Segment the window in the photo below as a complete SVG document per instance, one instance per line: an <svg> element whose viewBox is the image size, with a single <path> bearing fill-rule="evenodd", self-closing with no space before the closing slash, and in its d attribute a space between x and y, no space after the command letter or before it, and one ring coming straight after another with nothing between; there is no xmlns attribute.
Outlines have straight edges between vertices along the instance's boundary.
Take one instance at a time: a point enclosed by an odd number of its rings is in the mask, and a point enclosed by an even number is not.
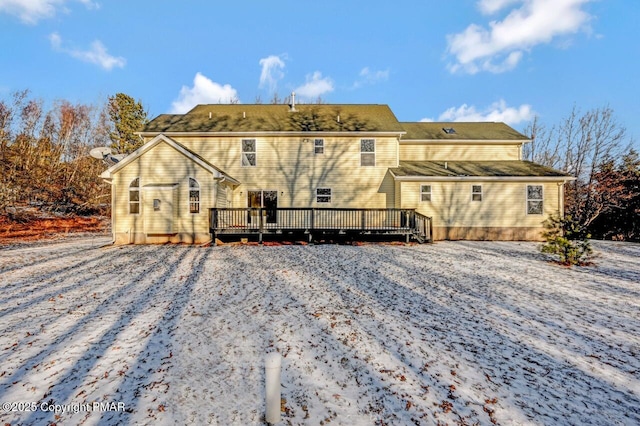
<svg viewBox="0 0 640 426"><path fill-rule="evenodd" d="M189 213L200 213L200 189L199 184L194 178L189 178Z"/></svg>
<svg viewBox="0 0 640 426"><path fill-rule="evenodd" d="M251 167L256 166L256 139L243 139L241 143L242 143L242 166Z"/></svg>
<svg viewBox="0 0 640 426"><path fill-rule="evenodd" d="M324 139L315 139L314 142L314 153L317 154L324 154Z"/></svg>
<svg viewBox="0 0 640 426"><path fill-rule="evenodd" d="M543 185L527 185L527 214L543 215Z"/></svg>
<svg viewBox="0 0 640 426"><path fill-rule="evenodd" d="M421 185L420 189L421 195L421 201L426 202L430 202L431 200L431 196L432 192L431 185Z"/></svg>
<svg viewBox="0 0 640 426"><path fill-rule="evenodd" d="M447 134L456 134L456 132L454 128L450 127L448 128L443 128L442 130Z"/></svg>
<svg viewBox="0 0 640 426"><path fill-rule="evenodd" d="M375 166L375 139L361 139L361 166Z"/></svg>
<svg viewBox="0 0 640 426"><path fill-rule="evenodd" d="M129 187L129 214L140 214L140 189L139 178L135 178L131 183Z"/></svg>
<svg viewBox="0 0 640 426"><path fill-rule="evenodd" d="M331 203L332 193L332 192L331 188L317 188L316 191L316 202L319 203Z"/></svg>
<svg viewBox="0 0 640 426"><path fill-rule="evenodd" d="M472 201L482 201L483 196L482 191L482 185L472 185Z"/></svg>

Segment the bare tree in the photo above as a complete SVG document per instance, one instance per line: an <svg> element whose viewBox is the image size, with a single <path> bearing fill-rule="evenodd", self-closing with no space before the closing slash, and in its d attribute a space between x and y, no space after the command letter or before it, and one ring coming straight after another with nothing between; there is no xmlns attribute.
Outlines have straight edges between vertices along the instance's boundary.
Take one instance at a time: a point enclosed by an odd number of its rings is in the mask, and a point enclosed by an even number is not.
<svg viewBox="0 0 640 426"><path fill-rule="evenodd" d="M109 144L109 127L106 121L106 106L101 108L82 104L73 105L67 101L55 101L50 109L46 110L42 101L31 99L26 91L13 93L13 102L0 101L0 193L0 214L6 215L8 206L13 214L22 206L56 210L71 208L77 210L81 208L90 210L103 204L104 196L109 193L109 188L98 178L103 165L89 158L88 152L96 143L100 145Z"/></svg>
<svg viewBox="0 0 640 426"><path fill-rule="evenodd" d="M279 96L277 92L274 92L274 93L271 99L270 100L270 104L280 104L282 103L282 99Z"/></svg>
<svg viewBox="0 0 640 426"><path fill-rule="evenodd" d="M540 120L538 116L535 116L532 122L527 126L523 132L531 138L531 143L525 145L523 149L523 158L539 164L545 165L549 167L558 168L562 167L563 156L560 152L560 144L558 143L557 130L554 126L549 130Z"/></svg>
<svg viewBox="0 0 640 426"><path fill-rule="evenodd" d="M582 114L575 106L569 115L558 125L549 130L535 118L524 131L531 135L533 141L525 152L526 158L544 165L560 169L576 177L576 181L568 184L566 190L566 198L567 212L584 225L589 225L601 212L595 200L600 196L596 193L596 174L604 161L619 158L629 147L625 128L618 123L613 110L607 106L590 110Z"/></svg>

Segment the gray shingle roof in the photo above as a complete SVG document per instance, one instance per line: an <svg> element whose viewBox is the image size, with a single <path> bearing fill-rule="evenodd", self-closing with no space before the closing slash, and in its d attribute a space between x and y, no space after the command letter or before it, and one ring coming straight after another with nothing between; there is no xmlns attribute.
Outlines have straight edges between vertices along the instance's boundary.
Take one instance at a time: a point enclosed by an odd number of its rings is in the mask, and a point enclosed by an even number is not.
<svg viewBox="0 0 640 426"><path fill-rule="evenodd" d="M570 177L567 173L548 167L527 161L446 161L447 169L444 161L400 161L399 167L390 169L393 174L398 177L459 177L463 176L482 177Z"/></svg>
<svg viewBox="0 0 640 426"><path fill-rule="evenodd" d="M296 105L296 112L290 112L290 105L234 104L215 104L211 105L199 105L185 114L165 114L157 117L147 124L142 133L199 132L349 132L405 132L393 113L387 105L366 105L308 104Z"/></svg>

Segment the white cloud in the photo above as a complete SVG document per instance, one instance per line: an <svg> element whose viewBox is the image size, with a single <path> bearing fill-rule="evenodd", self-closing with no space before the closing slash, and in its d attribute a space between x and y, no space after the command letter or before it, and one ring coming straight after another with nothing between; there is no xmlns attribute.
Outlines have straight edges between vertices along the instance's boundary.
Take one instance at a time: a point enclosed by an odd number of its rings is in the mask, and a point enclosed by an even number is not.
<svg viewBox="0 0 640 426"><path fill-rule="evenodd" d="M284 59L279 56L271 55L267 57L260 59L259 63L262 68L259 87L268 89L270 93L275 93L277 89L277 84L284 76L283 70L285 66Z"/></svg>
<svg viewBox="0 0 640 426"><path fill-rule="evenodd" d="M479 9L485 14L492 14L500 10L513 3L516 3L522 0L479 0L478 5Z"/></svg>
<svg viewBox="0 0 640 426"><path fill-rule="evenodd" d="M353 88L358 88L362 87L366 85L371 85L376 84L380 82L387 81L389 77L389 70L380 70L376 71L372 70L368 67L364 67L359 74L359 78L354 84Z"/></svg>
<svg viewBox="0 0 640 426"><path fill-rule="evenodd" d="M61 36L57 33L52 33L49 37L52 48L84 62L95 64L108 71L115 67L122 68L126 65L126 60L122 57L117 57L110 55L102 42L98 40L93 41L89 49L87 50L81 50L73 48L68 48L63 46L63 42Z"/></svg>
<svg viewBox="0 0 640 426"><path fill-rule="evenodd" d="M328 77L323 78L321 72L317 71L312 74L306 76L306 83L298 87L294 90L296 94L308 100L312 100L321 96L334 90L333 81Z"/></svg>
<svg viewBox="0 0 640 426"><path fill-rule="evenodd" d="M66 10L64 5L70 0L0 0L0 13L4 12L18 17L23 22L29 24L36 24L39 20L51 17L55 15L58 9ZM85 5L88 9L95 9L99 8L99 4L90 0L77 0Z"/></svg>
<svg viewBox="0 0 640 426"><path fill-rule="evenodd" d="M477 5L484 13L494 13L514 3L520 3L519 7L510 11L505 18L499 21L491 21L488 28L472 23L462 32L448 36L448 52L455 57L455 63L448 66L451 72L461 71L473 74L483 70L496 73L507 71L515 68L522 58L524 53L537 45L548 43L558 36L576 33L581 30L587 30L591 16L582 9L588 3L595 0L480 0Z"/></svg>
<svg viewBox="0 0 640 426"><path fill-rule="evenodd" d="M459 107L452 107L448 109L439 116L438 121L467 122L482 122L486 121L493 122L504 122L510 125L515 125L524 122L532 120L535 113L530 105L524 104L516 108L512 107L508 107L504 99L492 104L488 107L482 110L478 110L475 106L468 106L466 103ZM435 121L430 118L425 118L420 121Z"/></svg>
<svg viewBox="0 0 640 426"><path fill-rule="evenodd" d="M52 46L55 50L59 50L61 49L62 41L61 36L57 33L51 33L49 37L50 42Z"/></svg>
<svg viewBox="0 0 640 426"><path fill-rule="evenodd" d="M171 113L178 114L186 113L198 104L221 103L229 103L238 100L237 91L229 85L221 85L213 81L199 72L194 76L193 87L183 86L177 99L172 104Z"/></svg>

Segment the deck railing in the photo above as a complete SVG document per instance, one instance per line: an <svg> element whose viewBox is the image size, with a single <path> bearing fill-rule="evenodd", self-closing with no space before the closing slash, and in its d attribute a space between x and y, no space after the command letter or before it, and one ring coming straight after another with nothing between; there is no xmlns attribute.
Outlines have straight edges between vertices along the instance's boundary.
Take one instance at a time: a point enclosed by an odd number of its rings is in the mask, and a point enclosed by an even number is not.
<svg viewBox="0 0 640 426"><path fill-rule="evenodd" d="M389 209L309 208L213 208L210 215L210 226L212 234L231 233L242 234L255 233L259 234L282 231L303 231L309 233L316 231L349 231L372 232L408 235L414 235L418 240L431 241L431 219L417 212L413 209Z"/></svg>

